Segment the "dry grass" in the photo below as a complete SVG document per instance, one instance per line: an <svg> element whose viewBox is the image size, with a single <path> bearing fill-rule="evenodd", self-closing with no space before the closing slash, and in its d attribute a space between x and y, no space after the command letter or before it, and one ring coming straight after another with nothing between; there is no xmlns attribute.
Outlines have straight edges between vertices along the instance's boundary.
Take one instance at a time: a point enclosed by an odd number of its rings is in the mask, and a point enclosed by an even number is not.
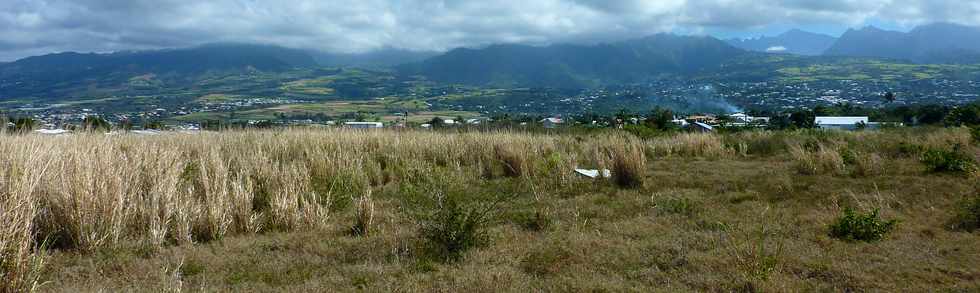
<svg viewBox="0 0 980 293"><path fill-rule="evenodd" d="M977 234L946 230L961 197L976 193L977 178L925 173L917 159L898 156L898 142L927 145L964 139L964 129L934 130L919 132L763 132L732 135L687 134L646 141L611 134L589 135L562 134L391 132L384 131L300 130L161 135L154 137L85 135L61 137L0 136L0 254L0 291L19 292L40 289L55 291L326 291L349 290L388 291L714 291L884 291L975 290L979 288ZM420 238L415 203L451 189L467 204L506 197L484 228L489 242L465 252L460 262L448 264L427 261ZM885 216L903 223L887 239L875 244L855 245L828 238L826 228L843 206L869 206L880 207ZM613 169L611 181L580 178L571 171L576 166ZM549 228L531 230L513 222L545 210ZM350 238L351 224L371 232ZM38 249L46 238L50 247Z"/></svg>
<svg viewBox="0 0 980 293"><path fill-rule="evenodd" d="M809 175L831 174L835 175L846 174L845 163L837 148L821 144L817 145L815 149L811 149L801 144L795 144L790 147L790 151L797 164L797 169L800 174Z"/></svg>
<svg viewBox="0 0 980 293"><path fill-rule="evenodd" d="M622 145L617 145L611 148L612 166L611 170L614 182L620 187L631 188L641 187L645 178L646 164L647 160L641 146L636 142L632 141L628 141Z"/></svg>

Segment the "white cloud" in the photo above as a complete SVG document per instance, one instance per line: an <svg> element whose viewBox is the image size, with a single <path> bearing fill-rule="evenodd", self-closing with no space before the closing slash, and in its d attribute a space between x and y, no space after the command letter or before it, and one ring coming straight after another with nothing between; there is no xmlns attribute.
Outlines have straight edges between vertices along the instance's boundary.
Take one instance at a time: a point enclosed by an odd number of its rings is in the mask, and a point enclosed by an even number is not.
<svg viewBox="0 0 980 293"><path fill-rule="evenodd" d="M859 25L873 19L908 25L937 21L949 21L980 26L980 4L973 1L929 0L659 0L385 0L342 1L338 0L153 0L0 0L0 61L52 51L106 51L187 46L220 41L264 42L296 47L345 52L354 52L389 47L425 50L443 50L463 46L476 46L504 42L543 44L558 42L611 40L669 31L702 31L713 28L732 30L764 27L772 24L805 26L834 24Z"/></svg>
<svg viewBox="0 0 980 293"><path fill-rule="evenodd" d="M766 52L773 53L780 53L784 52L788 50L785 46L773 46L766 49Z"/></svg>

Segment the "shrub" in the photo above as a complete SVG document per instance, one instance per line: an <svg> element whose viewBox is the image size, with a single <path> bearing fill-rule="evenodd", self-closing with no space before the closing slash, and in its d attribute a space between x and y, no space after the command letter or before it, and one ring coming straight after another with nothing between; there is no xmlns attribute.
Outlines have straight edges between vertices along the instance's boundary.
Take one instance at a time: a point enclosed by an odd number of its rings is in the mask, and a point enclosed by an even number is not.
<svg viewBox="0 0 980 293"><path fill-rule="evenodd" d="M925 152L922 157L922 161L930 172L968 173L973 172L977 170L977 166L974 158L961 151L962 145L956 145L953 150L931 149Z"/></svg>
<svg viewBox="0 0 980 293"><path fill-rule="evenodd" d="M557 243L553 245L544 245L533 250L522 260L521 266L524 271L535 276L545 276L555 274L559 272L571 262L573 255L571 251Z"/></svg>
<svg viewBox="0 0 980 293"><path fill-rule="evenodd" d="M617 147L612 150L612 175L615 183L619 186L625 188L634 188L642 186L644 177L646 160L645 155L641 148L636 146L629 146L625 147Z"/></svg>
<svg viewBox="0 0 980 293"><path fill-rule="evenodd" d="M796 162L796 168L800 174L808 175L831 174L835 175L844 173L846 169L845 160L841 153L833 149L822 144L817 145L815 150L811 150L800 144L792 145L790 149L791 154Z"/></svg>
<svg viewBox="0 0 980 293"><path fill-rule="evenodd" d="M922 145L904 142L899 143L897 151L900 156L909 157L918 157L922 155L926 150Z"/></svg>
<svg viewBox="0 0 980 293"><path fill-rule="evenodd" d="M529 169L528 159L518 150L514 150L514 147L498 145L494 147L494 153L498 161L503 165L504 175L508 177L520 177L528 175L528 167Z"/></svg>
<svg viewBox="0 0 980 293"><path fill-rule="evenodd" d="M851 174L857 177L867 177L881 175L884 171L884 165L883 158L877 154L873 153L865 153L856 155L853 164L854 167Z"/></svg>
<svg viewBox="0 0 980 293"><path fill-rule="evenodd" d="M369 192L355 200L355 207L356 207L354 223L351 229L351 235L358 236L366 236L370 231L373 222L374 214L374 202L370 192Z"/></svg>
<svg viewBox="0 0 980 293"><path fill-rule="evenodd" d="M536 211L532 213L522 213L515 216L514 221L515 223L525 230L530 231L543 231L548 229L551 225L553 221L545 214L540 211Z"/></svg>
<svg viewBox="0 0 980 293"><path fill-rule="evenodd" d="M693 216L699 212L700 208L699 203L687 198L666 198L668 199L663 199L657 202L655 206L659 210L666 213L683 215L689 217Z"/></svg>
<svg viewBox="0 0 980 293"><path fill-rule="evenodd" d="M879 216L879 210L876 209L869 213L865 214L859 214L850 208L846 208L842 216L837 219L834 223L830 225L830 236L847 241L862 241L869 242L878 241L884 238L886 234L893 230L897 224L897 220L882 220Z"/></svg>
<svg viewBox="0 0 980 293"><path fill-rule="evenodd" d="M972 140L975 144L980 144L980 126L975 126L970 129Z"/></svg>
<svg viewBox="0 0 980 293"><path fill-rule="evenodd" d="M484 243L489 239L484 229L490 218L490 209L482 209L478 207L465 205L455 196L447 196L440 200L434 213L423 216L421 227L421 236L426 240L428 252L433 256L445 262L458 260L468 250Z"/></svg>
<svg viewBox="0 0 980 293"><path fill-rule="evenodd" d="M964 200L958 204L956 214L953 221L953 227L956 229L966 231L971 231L980 230L980 195L977 195Z"/></svg>

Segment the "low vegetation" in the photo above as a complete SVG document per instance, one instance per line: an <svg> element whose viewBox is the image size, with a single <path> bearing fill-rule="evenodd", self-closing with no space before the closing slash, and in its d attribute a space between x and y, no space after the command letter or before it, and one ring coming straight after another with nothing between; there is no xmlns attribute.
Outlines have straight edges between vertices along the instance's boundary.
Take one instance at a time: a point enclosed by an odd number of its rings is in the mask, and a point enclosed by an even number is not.
<svg viewBox="0 0 980 293"><path fill-rule="evenodd" d="M830 234L832 237L848 241L861 241L870 242L882 240L890 232L895 228L898 222L895 220L884 220L879 217L879 210L874 210L868 213L858 213L850 208L845 208L843 215L830 225Z"/></svg>
<svg viewBox="0 0 980 293"><path fill-rule="evenodd" d="M912 128L851 132L819 131L758 131L727 134L666 134L642 139L622 131L530 133L506 132L380 131L294 129L282 131L239 131L147 136L83 133L55 137L10 133L0 139L0 292L51 291L388 291L396 288L407 291L969 291L980 289L977 223L977 173L949 174L960 161L974 162L980 153L967 128ZM576 168L611 170L612 178L590 178L574 173Z"/></svg>
<svg viewBox="0 0 980 293"><path fill-rule="evenodd" d="M963 200L958 204L957 209L953 223L953 227L957 229L969 232L980 230L980 194L971 196Z"/></svg>

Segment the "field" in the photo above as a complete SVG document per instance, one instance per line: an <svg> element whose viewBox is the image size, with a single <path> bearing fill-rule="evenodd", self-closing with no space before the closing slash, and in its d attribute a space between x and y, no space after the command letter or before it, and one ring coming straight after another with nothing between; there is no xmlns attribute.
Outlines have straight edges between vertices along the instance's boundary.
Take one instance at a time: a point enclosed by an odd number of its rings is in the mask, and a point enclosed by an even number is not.
<svg viewBox="0 0 980 293"><path fill-rule="evenodd" d="M935 167L935 154L960 153L965 161L975 161L980 152L968 130L918 128L855 132L794 131L727 134L676 134L643 141L618 131L555 133L313 130L257 131L162 135L154 137L89 135L55 137L4 135L0 143L0 292L39 291L67 292L118 291L403 291L407 292L590 291L779 291L980 291L980 232L971 229L968 199L977 200L980 181L974 165L960 172ZM851 239L832 233L830 226L851 208L861 215L879 210L881 239ZM592 179L574 174L574 168L611 168L612 178Z"/></svg>

